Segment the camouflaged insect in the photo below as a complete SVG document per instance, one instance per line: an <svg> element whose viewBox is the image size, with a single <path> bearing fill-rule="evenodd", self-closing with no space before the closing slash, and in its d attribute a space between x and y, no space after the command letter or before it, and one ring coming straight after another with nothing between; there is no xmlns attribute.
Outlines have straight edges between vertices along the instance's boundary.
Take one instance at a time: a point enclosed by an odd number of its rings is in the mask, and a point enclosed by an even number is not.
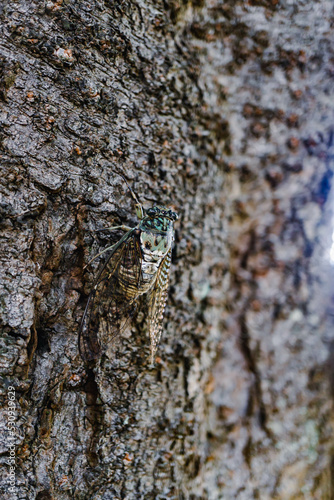
<svg viewBox="0 0 334 500"><path fill-rule="evenodd" d="M126 179L122 176L136 202L136 213L141 222L134 228L123 226L117 227L127 231L125 235L114 245L106 249L96 256L93 260L104 252L111 251L110 255L101 270L94 284L93 289L89 296L82 320L79 333L79 347L81 355L85 361L92 361L97 359L106 348L107 343L121 333L130 322L136 311L139 297L146 293L148 297L148 325L151 344L151 361L153 361L162 332L162 320L168 293L168 286L172 247L174 239L174 221L178 220L178 215L171 210L160 206L156 206L147 210L145 216L142 207L129 186Z"/></svg>

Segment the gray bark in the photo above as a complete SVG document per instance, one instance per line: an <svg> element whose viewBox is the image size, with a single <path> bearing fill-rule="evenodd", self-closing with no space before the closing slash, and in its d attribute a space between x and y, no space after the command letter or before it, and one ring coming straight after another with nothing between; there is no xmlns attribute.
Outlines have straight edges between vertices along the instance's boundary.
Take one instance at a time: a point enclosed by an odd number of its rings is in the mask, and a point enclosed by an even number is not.
<svg viewBox="0 0 334 500"><path fill-rule="evenodd" d="M332 235L333 196L330 192L333 167L333 15L331 2L256 0L248 2L110 2L99 0L29 1L3 2L1 8L1 238L1 323L2 327L1 496L9 499L8 460L10 437L8 430L8 387L15 387L16 419L16 498L41 499L311 499L334 499L331 386L333 392L333 271L328 258ZM176 210L179 214L164 331L154 367L149 364L149 342L142 314L91 370L86 367L77 350L78 327L89 291L105 256L85 268L90 259L121 236L95 230L119 224L136 225L133 201L117 171L123 172L147 208L158 202Z"/></svg>

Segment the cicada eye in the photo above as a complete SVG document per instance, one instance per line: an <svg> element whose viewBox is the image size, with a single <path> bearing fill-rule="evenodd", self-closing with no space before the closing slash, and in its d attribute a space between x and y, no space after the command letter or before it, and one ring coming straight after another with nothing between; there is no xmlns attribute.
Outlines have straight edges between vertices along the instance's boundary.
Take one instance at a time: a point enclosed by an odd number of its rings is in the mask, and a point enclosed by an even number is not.
<svg viewBox="0 0 334 500"><path fill-rule="evenodd" d="M178 220L179 217L178 214L172 211L170 211L170 216L174 221Z"/></svg>
<svg viewBox="0 0 334 500"><path fill-rule="evenodd" d="M155 214L155 209L153 208L149 208L147 211L147 215L150 216L154 216Z"/></svg>

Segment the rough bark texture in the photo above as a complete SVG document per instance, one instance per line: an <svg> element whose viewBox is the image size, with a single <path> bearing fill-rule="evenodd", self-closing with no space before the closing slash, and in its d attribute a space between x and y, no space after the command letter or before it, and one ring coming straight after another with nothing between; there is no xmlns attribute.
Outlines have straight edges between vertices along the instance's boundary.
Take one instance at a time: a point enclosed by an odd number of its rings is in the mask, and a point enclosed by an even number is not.
<svg viewBox="0 0 334 500"><path fill-rule="evenodd" d="M333 162L333 89L334 59L332 2L268 0L181 3L86 0L30 1L2 1L0 58L2 199L1 297L3 402L1 413L2 496L9 499L7 475L7 386L15 386L17 410L16 463L17 498L24 499L289 499L333 499L331 476L333 438L327 367L334 335L330 319L333 273L326 260L331 241L330 191ZM149 341L141 316L91 371L84 366L77 349L78 326L94 277L105 256L84 270L89 259L120 236L94 230L123 223L135 226L134 205L117 171L124 172L146 208L158 201L179 211L168 305L156 365L149 364Z"/></svg>

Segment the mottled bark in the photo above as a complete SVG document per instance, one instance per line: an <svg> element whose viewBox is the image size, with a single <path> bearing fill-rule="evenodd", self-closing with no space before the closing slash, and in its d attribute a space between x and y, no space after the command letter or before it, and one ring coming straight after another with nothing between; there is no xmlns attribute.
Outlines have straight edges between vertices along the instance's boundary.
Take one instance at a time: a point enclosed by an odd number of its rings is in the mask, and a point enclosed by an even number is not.
<svg viewBox="0 0 334 500"><path fill-rule="evenodd" d="M2 326L1 495L8 499L8 387L16 387L16 496L21 499L269 499L333 499L332 413L329 385L333 360L333 271L328 259L332 230L333 112L334 52L332 3L322 0L318 2L265 0L185 3L69 0L27 2L20 0L1 3L0 84L1 112L1 322ZM118 224L136 225L133 201L117 171L123 172L147 208L158 202L179 212L165 325L155 365L149 363L149 343L143 313L92 369L85 366L77 350L78 327L92 282L105 256L84 268L93 256L119 238L121 234L95 231Z"/></svg>

